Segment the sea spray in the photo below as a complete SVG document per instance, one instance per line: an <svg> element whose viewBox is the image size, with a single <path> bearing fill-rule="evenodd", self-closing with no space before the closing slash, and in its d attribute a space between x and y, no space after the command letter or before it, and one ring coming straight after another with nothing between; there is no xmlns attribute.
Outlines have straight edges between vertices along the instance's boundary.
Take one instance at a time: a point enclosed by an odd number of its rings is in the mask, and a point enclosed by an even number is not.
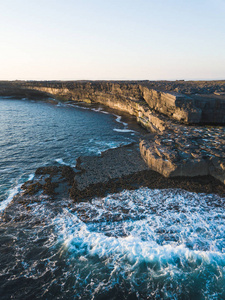
<svg viewBox="0 0 225 300"><path fill-rule="evenodd" d="M191 193L180 190L151 190L146 187L135 191L125 191L119 194L110 195L102 199L96 198L90 203L78 203L72 214L68 211L63 213L68 216L61 221L61 225L57 224L60 243L64 244L65 250L69 254L69 259L78 259L81 264L88 265L92 280L96 268L104 274L105 278L88 284L90 293L100 294L113 289L116 283L121 285L125 279L128 294L135 290L143 297L162 297L166 299L179 299L186 295L186 299L210 299L210 297L224 295L225 241L223 220L225 217L224 208L217 205L225 200L217 196Z"/></svg>

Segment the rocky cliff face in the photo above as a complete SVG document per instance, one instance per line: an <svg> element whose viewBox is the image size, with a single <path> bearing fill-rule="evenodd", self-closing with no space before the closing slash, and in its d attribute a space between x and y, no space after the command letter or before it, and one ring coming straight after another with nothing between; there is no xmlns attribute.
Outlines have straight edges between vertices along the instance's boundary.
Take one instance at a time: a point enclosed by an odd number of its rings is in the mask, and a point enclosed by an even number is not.
<svg viewBox="0 0 225 300"><path fill-rule="evenodd" d="M218 124L225 124L225 97L220 95L208 96L196 95L188 96L173 92L158 91L145 86L138 84L103 82L72 82L65 85L61 82L53 83L46 82L45 84L38 84L30 86L30 88L50 94L61 99L76 101L82 101L90 103L99 103L115 109L120 110L136 117L138 122L149 131L155 133L154 137L143 139L140 143L140 151L143 158L149 167L153 170L158 172L166 177L187 176L211 175L223 182L225 185L225 159L224 152L225 146L224 141L225 131L225 127L208 127L196 125L199 123ZM187 124L195 124L193 127Z"/></svg>
<svg viewBox="0 0 225 300"><path fill-rule="evenodd" d="M176 131L165 131L164 133L160 133L154 136L154 140L150 139L143 139L140 143L140 151L143 158L149 167L153 170L158 172L166 177L175 177L186 176L190 177L199 176L210 175L216 178L225 184L225 155L224 150L225 146L224 139L224 128L216 128L207 130L203 127L197 127L186 130L180 128Z"/></svg>
<svg viewBox="0 0 225 300"><path fill-rule="evenodd" d="M152 113L159 113L179 122L187 124L196 124L200 123L209 124L225 124L225 96L211 95L211 97L208 96L196 95L189 96L175 92L161 91L155 90L139 84L115 83L109 82L75 82L72 84L64 86L62 83L54 84L47 82L44 86L42 85L32 86L31 88L51 94L61 99L90 102L96 102L127 112L132 115L135 115L141 123L141 118L148 120L146 114L140 116L141 110L143 113L143 108L150 108ZM146 122L144 122L144 126L146 127ZM151 127L150 123L147 127Z"/></svg>
<svg viewBox="0 0 225 300"><path fill-rule="evenodd" d="M138 85L134 86L132 85L128 85L122 86L118 84L110 84L108 83L104 85L100 84L96 87L89 84L81 85L77 85L75 89L70 89L62 87L57 88L49 87L34 87L38 90L53 95L59 99L69 100L82 102L93 103L99 103L107 106L111 108L120 110L129 114L136 117L138 122L144 127L149 130L154 132L160 130L160 131L165 129L164 120L163 116L162 116L153 110L149 110L148 105L143 98L142 92Z"/></svg>

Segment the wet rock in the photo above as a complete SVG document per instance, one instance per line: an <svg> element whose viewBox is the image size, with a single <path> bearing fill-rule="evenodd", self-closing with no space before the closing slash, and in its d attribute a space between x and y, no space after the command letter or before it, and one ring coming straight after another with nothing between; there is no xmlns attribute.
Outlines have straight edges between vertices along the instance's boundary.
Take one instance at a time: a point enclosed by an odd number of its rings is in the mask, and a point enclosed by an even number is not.
<svg viewBox="0 0 225 300"><path fill-rule="evenodd" d="M203 193L214 193L225 197L225 185L211 176L183 177L181 171L178 177L165 177L149 168L144 162L138 149L138 145L133 144L128 146L109 150L97 157L79 157L77 164L80 170L75 170L69 167L46 167L39 169L33 180L24 184L24 192L15 196L13 200L0 217L0 222L8 223L13 222L27 222L32 223L32 226L40 226L40 219L35 219L33 214L30 213L30 209L35 211L37 203L42 204L43 202L51 207L52 215L46 215L45 210L41 216L41 225L46 220L54 216L54 210L62 212L64 206L73 209L72 202L80 202L89 201L95 197L103 197L109 194L123 191L124 189L133 190L142 187L147 187L155 189L181 188L189 191ZM165 159L162 170L171 170L170 163L174 169L174 175L177 170L177 166ZM80 213L86 221L92 221L93 216L84 211ZM35 184L39 187L39 182L42 187L31 194L25 193ZM220 166L225 167L220 160L211 162L215 168ZM190 165L190 161L186 162L188 168L191 172L196 163L193 158L193 166ZM159 158L155 155L156 167L160 165ZM106 219L112 220L109 214ZM120 213L116 219L120 221ZM150 139L152 135L147 136ZM15 215L15 207L17 212Z"/></svg>
<svg viewBox="0 0 225 300"><path fill-rule="evenodd" d="M68 166L59 166L61 167L53 166L48 166L46 167L41 167L36 170L34 179L32 181L28 181L22 185L23 193L25 195L38 195L43 194L53 197L51 198L61 197L69 194L69 187L73 186L75 173L74 169Z"/></svg>
<svg viewBox="0 0 225 300"><path fill-rule="evenodd" d="M213 159L212 157L210 161L211 163L209 167L209 170L210 174L225 184L225 159L223 160L219 159L214 157Z"/></svg>
<svg viewBox="0 0 225 300"><path fill-rule="evenodd" d="M21 188L24 190L24 194L33 195L38 193L38 192L43 190L43 185L39 182L34 182L33 180L31 181L27 181L27 182L23 184Z"/></svg>

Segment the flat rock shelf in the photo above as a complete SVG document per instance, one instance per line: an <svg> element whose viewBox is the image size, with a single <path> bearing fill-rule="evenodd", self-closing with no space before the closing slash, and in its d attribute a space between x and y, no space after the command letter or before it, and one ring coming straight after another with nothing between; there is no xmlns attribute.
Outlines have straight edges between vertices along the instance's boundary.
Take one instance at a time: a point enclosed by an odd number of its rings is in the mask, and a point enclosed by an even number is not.
<svg viewBox="0 0 225 300"><path fill-rule="evenodd" d="M144 186L153 189L181 188L190 192L213 194L225 197L225 186L219 181L209 175L205 176L165 178L157 172L153 171L146 165L141 157L138 144L132 143L132 144L103 152L101 156L93 157L78 157L76 168L65 166L55 166L41 167L36 170L35 177L31 180L26 182L22 187L23 191L15 197L8 207L4 211L2 217L2 222L11 222L11 215L15 215L15 207L18 206L18 212L21 212L21 207L29 211L31 203L40 202L41 197L45 197L51 202L60 201L64 198L71 198L73 202L68 202L69 204L91 200L94 197L103 197L111 193L116 193L125 190L134 190ZM19 217L24 218L23 214Z"/></svg>

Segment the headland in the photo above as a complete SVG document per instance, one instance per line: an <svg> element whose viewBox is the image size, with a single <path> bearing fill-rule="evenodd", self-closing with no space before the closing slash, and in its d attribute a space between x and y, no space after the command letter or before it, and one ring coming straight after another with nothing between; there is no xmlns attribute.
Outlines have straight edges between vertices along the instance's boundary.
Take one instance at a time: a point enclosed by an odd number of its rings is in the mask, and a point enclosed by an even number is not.
<svg viewBox="0 0 225 300"><path fill-rule="evenodd" d="M75 202L95 196L101 196L107 192L114 192L126 188L132 189L138 186L148 186L154 188L184 188L191 191L213 193L224 195L225 191L225 97L225 81L204 81L196 82L176 81L172 82L166 81L128 81L71 81L67 82L55 81L21 81L17 82L0 82L0 94L6 96L24 97L39 99L46 99L50 97L69 103L83 103L87 105L97 103L109 108L119 110L136 118L137 122L149 132L141 137L139 145L131 145L107 151L99 157L80 157L77 162L76 170L69 167L44 167L37 170L34 180L23 185L25 195L33 195L43 192L56 198L63 192L68 194Z"/></svg>

